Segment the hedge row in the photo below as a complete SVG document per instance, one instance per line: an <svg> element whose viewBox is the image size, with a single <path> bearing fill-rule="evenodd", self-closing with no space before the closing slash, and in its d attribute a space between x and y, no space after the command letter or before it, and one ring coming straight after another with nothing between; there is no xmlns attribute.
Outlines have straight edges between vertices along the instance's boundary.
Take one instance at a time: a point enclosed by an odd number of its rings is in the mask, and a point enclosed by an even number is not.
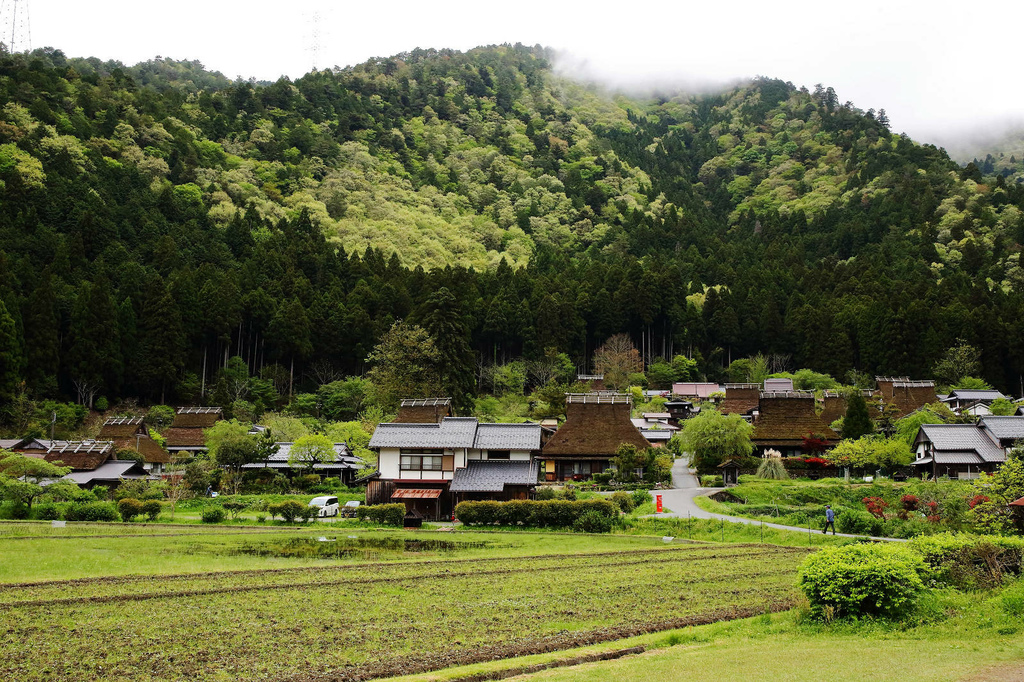
<svg viewBox="0 0 1024 682"><path fill-rule="evenodd" d="M583 516L589 512L610 519L616 519L619 514L619 507L607 499L589 499L580 501L557 500L543 501L520 500L506 502L484 501L468 501L459 503L455 509L455 515L458 520L467 525L489 525L570 528Z"/></svg>
<svg viewBox="0 0 1024 682"><path fill-rule="evenodd" d="M401 527L404 525L404 520L406 513L406 508L404 504L398 503L388 504L362 506L357 508L357 518L361 521L368 521L380 524Z"/></svg>
<svg viewBox="0 0 1024 682"><path fill-rule="evenodd" d="M1021 574L1024 567L1024 538L987 535L978 535L941 533L935 535L914 537L908 545L921 554L925 562L935 573L936 578L960 588L971 589L998 586L1007 575L1015 576Z"/></svg>

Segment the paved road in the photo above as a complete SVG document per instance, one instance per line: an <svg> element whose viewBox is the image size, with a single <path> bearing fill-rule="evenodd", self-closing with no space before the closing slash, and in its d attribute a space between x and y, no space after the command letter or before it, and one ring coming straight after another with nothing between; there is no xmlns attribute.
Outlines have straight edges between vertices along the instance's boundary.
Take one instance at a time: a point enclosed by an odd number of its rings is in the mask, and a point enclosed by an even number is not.
<svg viewBox="0 0 1024 682"><path fill-rule="evenodd" d="M702 488L697 478L690 470L686 458L678 458L674 464L672 473L673 489L651 492L662 495L663 506L672 511L655 516L667 517L709 519L723 519L729 522L758 525L762 522L758 520L724 515L706 511L696 505L694 498L721 490L723 488ZM765 522L763 527L807 533L809 529ZM906 540L891 538L872 538L871 539L886 541L904 542ZM839 533L838 536L854 538L867 536ZM809 531L814 534L821 534L821 530L813 528Z"/></svg>

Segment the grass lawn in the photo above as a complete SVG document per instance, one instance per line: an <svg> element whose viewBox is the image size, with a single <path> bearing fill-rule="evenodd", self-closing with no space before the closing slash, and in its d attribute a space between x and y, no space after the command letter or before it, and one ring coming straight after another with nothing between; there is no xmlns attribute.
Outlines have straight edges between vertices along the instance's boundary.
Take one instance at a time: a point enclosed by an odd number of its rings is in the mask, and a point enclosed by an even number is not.
<svg viewBox="0 0 1024 682"><path fill-rule="evenodd" d="M146 679L193 680L278 679L344 670L381 676L413 672L620 639L650 631L759 613L795 604L794 574L807 550L759 545L665 544L660 538L569 534L373 531L339 535L337 544L318 545L315 536L329 532L320 527L312 532L158 537L0 539L0 556L15 556L15 566L2 580L51 580L42 584L0 587L5 628L0 631L0 679ZM249 548L331 546L341 550L340 559L298 558L232 553L248 542ZM186 575L123 575L147 570L178 574L184 568ZM445 549L451 543L473 543L461 549ZM425 545L425 551L409 551L409 543ZM130 641L131 646L95 646Z"/></svg>

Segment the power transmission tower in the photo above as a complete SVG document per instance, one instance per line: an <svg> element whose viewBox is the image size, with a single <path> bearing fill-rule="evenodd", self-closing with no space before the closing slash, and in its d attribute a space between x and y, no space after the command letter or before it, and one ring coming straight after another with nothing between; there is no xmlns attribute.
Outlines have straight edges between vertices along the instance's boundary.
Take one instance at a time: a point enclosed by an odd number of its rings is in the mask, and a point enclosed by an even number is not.
<svg viewBox="0 0 1024 682"><path fill-rule="evenodd" d="M29 4L29 0L0 0L0 40L7 48L10 53L21 52L28 52L32 50Z"/></svg>

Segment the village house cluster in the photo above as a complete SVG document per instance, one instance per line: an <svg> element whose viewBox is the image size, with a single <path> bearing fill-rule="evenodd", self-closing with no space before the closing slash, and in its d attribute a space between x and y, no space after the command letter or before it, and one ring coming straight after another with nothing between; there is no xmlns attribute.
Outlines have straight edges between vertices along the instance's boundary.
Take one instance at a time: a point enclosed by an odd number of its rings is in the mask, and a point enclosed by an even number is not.
<svg viewBox="0 0 1024 682"><path fill-rule="evenodd" d="M357 473L367 465L342 443L334 443L334 461L317 462L312 469L321 476L339 478L345 485L365 484L367 504L403 502L409 514L429 519L450 517L455 505L462 501L533 499L538 485L586 480L609 470L619 448L626 443L639 449L664 447L685 422L710 406L723 414L736 414L751 423L756 455L773 449L785 456L805 456L809 440L828 447L841 439L831 425L847 413L847 394L836 391L815 392L795 390L791 379L766 379L763 384L691 382L673 384L671 391L646 391L646 397L665 397L664 411L632 416L632 395L600 390L566 395L566 421L548 420L515 424L481 422L473 417L454 417L450 398L404 399L394 420L378 425L368 445L379 457L375 471L357 479ZM938 396L933 382L899 377L876 377L877 388L861 392L877 416L896 419L940 401L957 413L977 418L963 424L926 424L920 428L914 446L914 469L923 476L971 478L999 467L1015 444L1024 438L1024 416L993 416L987 406L1004 395L997 391L961 390ZM1 448L72 467L68 478L85 487L117 485L121 480L167 476L167 463L206 452L205 431L224 418L220 407L180 407L164 435L155 439L141 417L107 418L96 440L63 441L34 438L0 441ZM278 442L275 452L262 461L245 465L243 469L292 473L289 458L292 442ZM590 376L591 387L600 389L601 376ZM266 431L257 424L250 433L258 435Z"/></svg>

